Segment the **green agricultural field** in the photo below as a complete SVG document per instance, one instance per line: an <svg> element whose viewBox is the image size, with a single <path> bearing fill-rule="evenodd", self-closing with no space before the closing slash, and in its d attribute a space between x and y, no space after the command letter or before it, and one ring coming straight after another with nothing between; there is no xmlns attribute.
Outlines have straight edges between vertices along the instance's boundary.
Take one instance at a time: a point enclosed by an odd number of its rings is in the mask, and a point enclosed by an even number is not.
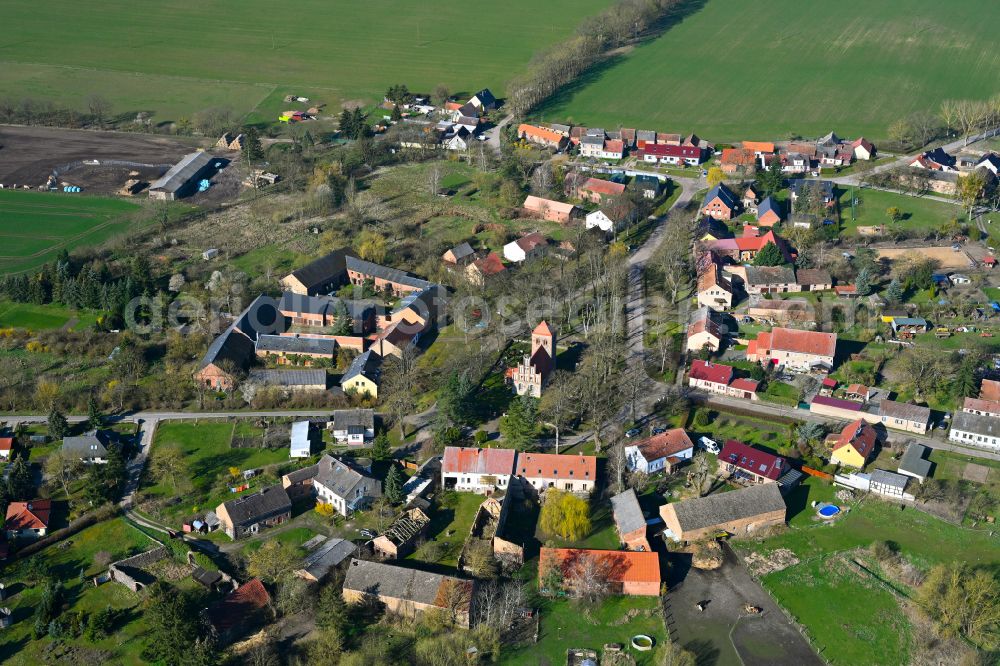
<svg viewBox="0 0 1000 666"><path fill-rule="evenodd" d="M961 206L921 197L916 197L869 189L855 189L854 191L859 201L854 210L856 218L852 220L851 199L851 190L840 190L839 199L843 233L847 235L857 235L858 226L894 225L903 229L927 232L940 228L956 217L964 219ZM885 212L892 207L898 208L904 217L898 222L892 223Z"/></svg>
<svg viewBox="0 0 1000 666"><path fill-rule="evenodd" d="M138 220L136 215L142 208L136 204L125 200L74 195L13 190L0 190L0 272L18 272L31 269L53 259L62 248L72 250L83 245L96 245L125 232Z"/></svg>
<svg viewBox="0 0 1000 666"><path fill-rule="evenodd" d="M55 304L40 305L0 301L0 328L11 327L28 329L34 331L67 327L74 330L80 330L96 323L98 315L93 311L78 311Z"/></svg>
<svg viewBox="0 0 1000 666"><path fill-rule="evenodd" d="M538 113L542 117L610 127L641 127L663 131L696 132L715 141L782 138L792 132L815 137L832 130L847 137L863 134L880 140L893 120L916 110L933 110L947 98L986 98L1000 91L1000 55L994 47L1000 16L991 0L953 0L944 5L937 0L845 0L814 4L797 0L705 0L704 5L656 39L606 64Z"/></svg>
<svg viewBox="0 0 1000 666"><path fill-rule="evenodd" d="M377 101L389 85L400 83L428 92L442 82L455 91L474 91L487 86L499 95L507 78L522 70L535 52L571 34L581 19L610 5L609 0L551 0L543 4L520 0L463 7L441 1L403 3L381 0L364 3L308 0L287 6L259 0L193 3L174 0L140 7L121 0L87 5L58 0L42 14L28 4L4 7L5 26L19 38L0 44L0 96L43 98L79 107L92 93L111 99L115 111L155 110L154 121L174 120L214 106L228 106L241 117L260 104L273 114L287 92L309 96L336 109L343 100Z"/></svg>

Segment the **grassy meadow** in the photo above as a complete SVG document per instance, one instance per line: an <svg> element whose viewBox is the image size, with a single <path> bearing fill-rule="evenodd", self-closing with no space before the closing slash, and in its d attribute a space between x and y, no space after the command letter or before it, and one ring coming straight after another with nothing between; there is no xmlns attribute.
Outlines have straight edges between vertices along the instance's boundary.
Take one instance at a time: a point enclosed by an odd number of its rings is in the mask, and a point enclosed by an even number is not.
<svg viewBox="0 0 1000 666"><path fill-rule="evenodd" d="M125 200L58 193L46 193L16 190L0 190L0 272L19 272L37 267L53 259L62 248L72 250L83 245L96 245L127 231L134 222L134 215L141 210L139 205Z"/></svg>
<svg viewBox="0 0 1000 666"><path fill-rule="evenodd" d="M0 44L0 95L17 99L29 96L77 106L94 92L110 98L116 111L155 110L154 121L174 120L212 106L227 106L242 116L264 101L269 108L287 93L305 94L332 105L348 100L375 101L389 85L400 83L429 92L441 82L455 91L474 91L487 86L500 95L505 81L524 67L535 52L570 34L583 16L596 13L609 4L608 0L554 0L541 4L521 0L464 7L442 2L400 3L383 0L365 3L308 1L285 6L257 0L194 4L175 0L140 7L118 0L89 5L57 0L43 14L26 4L5 7L5 26L19 38Z"/></svg>
<svg viewBox="0 0 1000 666"><path fill-rule="evenodd" d="M919 110L935 110L942 100L952 98L987 98L1000 91L1000 52L992 48L1000 23L1000 14L989 0L953 0L944 5L936 0L844 0L832 3L805 3L794 0L765 0L749 3L733 0L706 0L702 6L658 38L610 61L538 112L548 120L570 120L584 124L647 128L675 132L694 132L714 140L782 138L792 132L815 137L832 130L847 138L861 134L881 140L894 119Z"/></svg>

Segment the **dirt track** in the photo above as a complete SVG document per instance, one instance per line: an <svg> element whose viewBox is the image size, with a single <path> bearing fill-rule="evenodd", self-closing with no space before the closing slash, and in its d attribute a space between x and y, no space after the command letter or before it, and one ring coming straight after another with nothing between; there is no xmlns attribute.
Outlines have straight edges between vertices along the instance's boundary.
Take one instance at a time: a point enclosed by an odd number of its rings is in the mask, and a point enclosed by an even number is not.
<svg viewBox="0 0 1000 666"><path fill-rule="evenodd" d="M969 258L964 251L955 251L948 247L920 247L918 248L878 249L878 256L893 261L908 252L915 252L939 261L942 269L969 269L971 263Z"/></svg>
<svg viewBox="0 0 1000 666"><path fill-rule="evenodd" d="M114 132L101 132L38 127L0 126L0 183L8 186L15 184L35 186L42 185L54 168L83 160L119 160L152 164L173 164L185 154L202 145L197 139ZM79 184L92 191L113 192L125 181L119 174L110 177L99 168L88 168L73 173L74 184Z"/></svg>

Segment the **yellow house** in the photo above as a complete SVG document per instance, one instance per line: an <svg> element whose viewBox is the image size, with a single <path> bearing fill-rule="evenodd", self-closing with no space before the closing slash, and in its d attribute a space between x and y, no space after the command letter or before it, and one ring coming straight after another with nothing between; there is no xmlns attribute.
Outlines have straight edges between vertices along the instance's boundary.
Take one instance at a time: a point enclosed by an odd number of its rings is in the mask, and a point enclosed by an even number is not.
<svg viewBox="0 0 1000 666"><path fill-rule="evenodd" d="M859 469L863 468L873 454L877 440L877 433L872 425L861 419L857 419L846 426L837 439L833 442L831 458L831 462L845 466Z"/></svg>
<svg viewBox="0 0 1000 666"><path fill-rule="evenodd" d="M372 350L368 350L354 359L350 366L341 379L341 389L345 392L353 392L359 395L368 395L372 398L378 398L378 393L380 382L382 358Z"/></svg>

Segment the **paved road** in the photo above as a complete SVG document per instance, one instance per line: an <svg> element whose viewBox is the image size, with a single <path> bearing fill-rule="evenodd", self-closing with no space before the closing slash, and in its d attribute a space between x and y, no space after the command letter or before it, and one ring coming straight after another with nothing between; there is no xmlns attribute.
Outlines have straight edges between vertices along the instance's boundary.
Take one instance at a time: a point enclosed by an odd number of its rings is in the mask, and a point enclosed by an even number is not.
<svg viewBox="0 0 1000 666"><path fill-rule="evenodd" d="M320 410L292 410L258 411L189 412L177 411L143 411L120 415L114 415L106 418L112 422L135 422L151 420L159 421L168 420L197 419L252 418L263 417L329 417L333 410L328 408ZM6 422L11 428L20 423L43 423L47 421L47 414L18 414L6 415L0 414L0 422ZM87 416L68 416L67 420L71 423L79 423L87 420Z"/></svg>
<svg viewBox="0 0 1000 666"><path fill-rule="evenodd" d="M149 453L151 449L156 428L159 420L153 419L140 420L141 432L139 450L129 462L126 468L128 480L121 500L119 505L127 510L133 505L135 492L137 491L143 470L147 461Z"/></svg>
<svg viewBox="0 0 1000 666"><path fill-rule="evenodd" d="M484 133L487 139L487 144L496 150L500 150L500 144L503 128L514 119L514 115L507 115L495 126Z"/></svg>

